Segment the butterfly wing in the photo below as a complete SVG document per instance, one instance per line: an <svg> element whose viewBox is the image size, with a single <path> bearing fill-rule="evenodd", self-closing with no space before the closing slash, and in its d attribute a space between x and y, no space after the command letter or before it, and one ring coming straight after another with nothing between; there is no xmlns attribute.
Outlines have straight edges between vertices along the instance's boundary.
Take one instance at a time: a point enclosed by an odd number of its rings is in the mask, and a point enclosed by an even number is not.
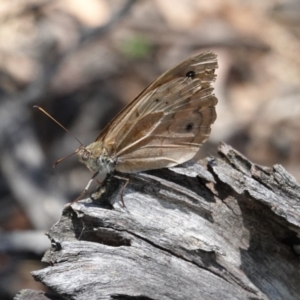
<svg viewBox="0 0 300 300"><path fill-rule="evenodd" d="M101 141L107 149L111 149L112 155L117 157L116 170L127 173L173 166L189 160L195 156L201 146L207 139L211 130L210 126L216 119L215 105L217 104L217 99L212 93L211 83L215 78L214 72L217 67L216 55L210 52L205 52L186 60L174 68L166 72L156 80L116 116L95 141Z"/></svg>

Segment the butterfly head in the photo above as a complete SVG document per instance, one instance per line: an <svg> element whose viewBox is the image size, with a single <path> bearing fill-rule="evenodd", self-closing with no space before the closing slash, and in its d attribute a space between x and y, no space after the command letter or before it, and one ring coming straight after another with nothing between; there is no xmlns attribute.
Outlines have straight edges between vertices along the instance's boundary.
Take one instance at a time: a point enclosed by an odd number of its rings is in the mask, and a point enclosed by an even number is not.
<svg viewBox="0 0 300 300"><path fill-rule="evenodd" d="M101 142L95 142L86 147L84 146L80 146L80 148L75 150L77 154L79 161L85 164L88 168L94 172L98 172L101 174L105 174L110 173L115 169L115 165L116 161L115 159L109 156L106 149Z"/></svg>

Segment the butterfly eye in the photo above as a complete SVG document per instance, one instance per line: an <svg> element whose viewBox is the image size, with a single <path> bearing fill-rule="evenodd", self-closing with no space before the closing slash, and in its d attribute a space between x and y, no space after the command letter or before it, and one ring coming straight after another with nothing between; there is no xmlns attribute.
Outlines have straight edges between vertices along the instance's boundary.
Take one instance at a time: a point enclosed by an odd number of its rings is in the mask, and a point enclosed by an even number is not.
<svg viewBox="0 0 300 300"><path fill-rule="evenodd" d="M87 151L84 151L82 154L82 160L85 161L89 159L90 155L91 154Z"/></svg>
<svg viewBox="0 0 300 300"><path fill-rule="evenodd" d="M186 73L186 77L193 79L195 78L196 74L194 71L190 71Z"/></svg>

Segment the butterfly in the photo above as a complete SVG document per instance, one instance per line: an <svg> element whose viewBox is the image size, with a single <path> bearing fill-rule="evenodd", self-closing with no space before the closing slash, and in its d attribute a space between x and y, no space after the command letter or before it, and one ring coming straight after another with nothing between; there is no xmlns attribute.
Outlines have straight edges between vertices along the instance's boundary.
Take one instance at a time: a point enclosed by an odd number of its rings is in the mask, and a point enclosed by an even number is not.
<svg viewBox="0 0 300 300"><path fill-rule="evenodd" d="M212 94L213 90L211 84L215 79L215 70L217 66L217 59L215 54L211 52L204 52L188 59L163 74L151 84L142 92L113 119L98 136L95 141L86 147L82 146L77 150L79 161L85 164L96 176L100 174L105 176L115 170L124 173L132 173L175 166L192 159L197 153L200 147L208 138L211 131L211 126L216 118L215 107L218 99Z"/></svg>
<svg viewBox="0 0 300 300"><path fill-rule="evenodd" d="M211 131L211 126L216 118L215 107L218 101L213 92L212 82L216 79L215 70L217 66L217 56L213 53L208 51L189 58L160 76L143 91L116 116L104 129L98 136L94 142L87 146L81 145L76 151L79 161L85 164L94 174L79 199L88 189L92 181L98 174L104 177L115 171L123 173L134 173L148 170L172 167L192 159L197 153L200 147L208 138Z"/></svg>

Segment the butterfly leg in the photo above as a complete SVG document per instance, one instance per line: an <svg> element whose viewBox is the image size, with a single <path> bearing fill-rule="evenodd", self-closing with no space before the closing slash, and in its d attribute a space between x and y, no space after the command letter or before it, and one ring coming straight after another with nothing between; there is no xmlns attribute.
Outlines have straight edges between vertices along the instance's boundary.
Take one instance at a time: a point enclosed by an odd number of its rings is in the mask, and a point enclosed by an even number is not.
<svg viewBox="0 0 300 300"><path fill-rule="evenodd" d="M102 185L100 184L104 183L102 182L97 179L96 180L99 185Z"/></svg>
<svg viewBox="0 0 300 300"><path fill-rule="evenodd" d="M88 190L91 184L95 178L98 174L100 172L95 172L89 181L83 192L85 194Z"/></svg>
<svg viewBox="0 0 300 300"><path fill-rule="evenodd" d="M100 172L95 172L89 181L87 185L81 194L81 195L71 202L71 204L76 202L83 198L86 194L91 184L95 178L98 174Z"/></svg>
<svg viewBox="0 0 300 300"><path fill-rule="evenodd" d="M114 175L114 177L119 179L125 181L125 184L122 186L121 191L121 199L123 208L125 208L126 207L123 196L125 188L126 188L129 182L129 179L124 177L119 177L121 176Z"/></svg>

